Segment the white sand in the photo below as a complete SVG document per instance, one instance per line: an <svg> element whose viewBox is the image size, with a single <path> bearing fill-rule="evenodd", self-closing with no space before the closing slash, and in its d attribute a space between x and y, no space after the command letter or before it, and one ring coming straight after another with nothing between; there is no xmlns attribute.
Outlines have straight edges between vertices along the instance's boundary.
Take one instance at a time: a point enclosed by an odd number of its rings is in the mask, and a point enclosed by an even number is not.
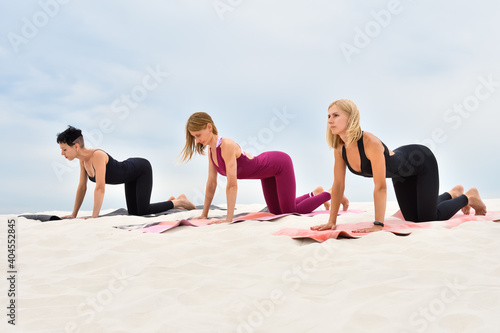
<svg viewBox="0 0 500 333"><path fill-rule="evenodd" d="M199 210L151 219L132 217L117 217L44 223L18 218L18 237L17 326L7 325L8 286L5 277L0 284L3 332L211 332L498 332L500 327L500 223L484 221L466 223L448 230L439 221L429 229L415 230L406 238L381 231L358 239L334 239L321 243L271 235L276 231L288 227L307 228L327 221L327 214L308 218L292 216L272 222L249 221L230 225L215 225L204 227L180 227L162 234L148 234L111 228L115 225L184 218L199 215ZM373 220L373 203L351 203L351 208L367 210L362 214L347 214L339 217L339 223L353 223ZM5 239L7 216L1 216L2 253L6 253ZM486 200L489 211L500 211L500 199ZM238 211L259 211L262 205L238 205ZM3 274L7 276L6 255L1 255ZM388 206L388 216L396 211L397 205L391 201Z"/></svg>

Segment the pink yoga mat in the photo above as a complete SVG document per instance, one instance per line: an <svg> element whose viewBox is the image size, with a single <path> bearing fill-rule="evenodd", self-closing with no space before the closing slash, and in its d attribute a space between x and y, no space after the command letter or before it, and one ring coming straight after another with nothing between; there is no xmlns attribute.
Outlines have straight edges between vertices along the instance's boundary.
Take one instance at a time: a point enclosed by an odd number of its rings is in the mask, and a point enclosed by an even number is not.
<svg viewBox="0 0 500 333"><path fill-rule="evenodd" d="M219 219L223 219L225 217L216 217L218 218L204 219L184 219L177 221L168 221L148 223L144 224L121 226L116 226L116 228L128 230L139 230L146 233L162 233L179 226L194 226L192 227L206 226L212 221ZM292 215L309 217L321 214L329 214L329 211L325 210L323 211L319 211L306 214L290 213L277 215L267 212L255 212L244 214L233 219L232 223L234 223L252 220L259 221L272 221L287 216ZM346 211L339 211L339 215L350 213L360 214L359 213L365 212L361 210L348 210Z"/></svg>
<svg viewBox="0 0 500 333"><path fill-rule="evenodd" d="M323 242L329 239L342 237L353 238L359 238L366 235L368 233L355 233L352 231L373 226L372 222L360 222L362 223L350 224L338 224L335 230L316 231L316 230L307 229L285 228L273 234L276 235L284 235L295 239L304 238L309 238L319 242ZM386 231L398 235L407 235L411 234L412 230L429 228L434 223L439 221L417 223L404 221L400 219L394 218L385 221L382 231ZM449 220L440 222L444 222L446 228L453 228L466 222L471 221L495 221L500 218L500 212L488 212L485 216L475 215L466 215L459 213Z"/></svg>
<svg viewBox="0 0 500 333"><path fill-rule="evenodd" d="M180 226L190 226L197 227L206 225L211 221L207 220L188 220L184 219L179 221L167 221L161 222L155 225L145 227L137 230L147 233L162 233L173 228Z"/></svg>

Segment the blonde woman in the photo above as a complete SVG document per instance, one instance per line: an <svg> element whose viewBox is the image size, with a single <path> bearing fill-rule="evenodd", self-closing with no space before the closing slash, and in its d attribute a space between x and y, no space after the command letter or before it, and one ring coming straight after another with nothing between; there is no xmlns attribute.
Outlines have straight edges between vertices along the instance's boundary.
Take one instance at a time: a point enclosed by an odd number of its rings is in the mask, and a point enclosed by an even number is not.
<svg viewBox="0 0 500 333"><path fill-rule="evenodd" d="M394 188L399 206L406 221L420 222L450 219L461 208L467 215L472 207L477 215L486 215L486 207L475 188L471 188L465 194L462 186L458 185L449 191L438 196L439 185L438 166L433 154L426 146L418 145L409 145L400 147L392 151L374 135L361 130L359 110L352 101L344 99L333 102L328 108L327 141L330 147L335 150L334 177L329 223L312 228L318 230L335 229L339 205L344 193L346 167L354 174L373 178L374 184L374 199L375 219L373 227L357 230L357 232L369 232L381 230L384 224L387 196L386 178L392 178Z"/></svg>
<svg viewBox="0 0 500 333"><path fill-rule="evenodd" d="M245 152L232 139L219 137L217 129L209 114L202 112L197 112L190 116L186 125L186 144L181 154L183 163L190 160L195 152L204 155L204 150L208 146L209 173L206 187L204 207L201 218L207 218L209 210L217 185L217 173L227 177L226 197L227 201L227 216L225 220L220 220L215 223L231 222L233 218L237 194L237 179L261 179L264 195L269 211L274 214L291 213L309 213L330 199L330 194L320 189L296 198L296 187L294 170L291 158L285 153L278 151L264 152L255 157Z"/></svg>

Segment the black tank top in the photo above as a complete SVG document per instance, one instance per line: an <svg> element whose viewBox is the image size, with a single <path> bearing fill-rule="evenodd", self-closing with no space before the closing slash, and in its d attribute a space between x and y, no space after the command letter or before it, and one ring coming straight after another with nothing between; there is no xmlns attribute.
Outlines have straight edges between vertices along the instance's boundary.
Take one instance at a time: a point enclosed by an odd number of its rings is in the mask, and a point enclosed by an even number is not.
<svg viewBox="0 0 500 333"><path fill-rule="evenodd" d="M367 157L365 153L363 139L363 133L361 137L357 142L358 148L360 154L361 168L361 172L354 170L350 165L347 159L346 153L345 146L342 146L342 157L351 172L357 175L368 177L373 177L372 166L370 161ZM401 163L400 157L395 150L395 155L390 156L389 150L386 145L382 142L384 149L384 153L386 168L386 178L392 178L400 176L399 172Z"/></svg>
<svg viewBox="0 0 500 333"><path fill-rule="evenodd" d="M137 177L138 167L137 169L133 159L128 159L122 162L117 161L111 157L108 153L104 152L108 155L108 162L106 165L105 184L121 184L135 180ZM89 180L95 183L95 167L94 170L94 177L90 177L87 172Z"/></svg>

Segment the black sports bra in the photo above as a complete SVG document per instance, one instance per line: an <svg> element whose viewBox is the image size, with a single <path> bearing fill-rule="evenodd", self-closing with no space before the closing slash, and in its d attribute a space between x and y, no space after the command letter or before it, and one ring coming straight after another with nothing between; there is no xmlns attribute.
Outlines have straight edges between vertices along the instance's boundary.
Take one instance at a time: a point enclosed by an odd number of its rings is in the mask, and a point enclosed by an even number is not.
<svg viewBox="0 0 500 333"><path fill-rule="evenodd" d="M358 148L360 155L360 161L361 171L359 172L353 169L350 165L348 161L346 153L345 146L342 146L342 158L346 163L349 169L352 173L366 177L373 177L372 165L370 161L367 157L365 153L364 145L363 140L363 133L361 137L357 142ZM398 175L399 167L400 163L399 159L396 154L391 156L388 149L386 145L382 142L384 149L384 155L386 163L386 177L391 178Z"/></svg>

